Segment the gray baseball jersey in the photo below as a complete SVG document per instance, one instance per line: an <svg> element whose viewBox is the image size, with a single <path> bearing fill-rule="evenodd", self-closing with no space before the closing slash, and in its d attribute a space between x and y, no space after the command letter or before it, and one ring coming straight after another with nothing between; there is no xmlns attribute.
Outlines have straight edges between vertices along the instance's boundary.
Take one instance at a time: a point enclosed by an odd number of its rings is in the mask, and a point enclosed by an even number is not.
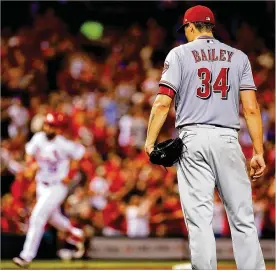
<svg viewBox="0 0 276 271"><path fill-rule="evenodd" d="M246 170L245 159L238 141L239 117L239 92L246 89L255 90L250 64L246 55L240 51L224 44L211 37L200 37L194 41L171 50L166 59L160 85L168 86L175 91L176 125L179 130L179 135L185 146L182 156L176 164L180 199L189 235L189 241L192 269L206 270L217 269L216 250L215 240L212 226L214 189L217 188L226 210L230 227L236 264L238 269L251 269L255 270L266 269L258 237L257 230L254 224L254 215L252 203L251 186Z"/></svg>
<svg viewBox="0 0 276 271"><path fill-rule="evenodd" d="M244 53L221 42L211 37L202 36L191 42L177 47L171 50L167 56L165 61L163 73L159 84L167 86L175 90L176 128L186 125L191 124L209 124L238 129L240 128L239 117L239 91L246 89L256 90L248 57Z"/></svg>

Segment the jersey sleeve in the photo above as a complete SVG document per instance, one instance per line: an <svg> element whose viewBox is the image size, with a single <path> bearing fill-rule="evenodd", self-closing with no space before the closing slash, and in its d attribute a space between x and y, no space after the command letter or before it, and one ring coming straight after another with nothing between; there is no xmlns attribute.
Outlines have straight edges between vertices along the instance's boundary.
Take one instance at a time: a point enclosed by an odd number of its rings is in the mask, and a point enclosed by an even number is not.
<svg viewBox="0 0 276 271"><path fill-rule="evenodd" d="M83 145L72 141L66 140L65 145L66 143L66 147L68 154L69 157L74 160L81 160L85 153L85 147Z"/></svg>
<svg viewBox="0 0 276 271"><path fill-rule="evenodd" d="M180 86L181 78L181 68L180 61L178 56L174 50L171 50L167 56L164 63L164 67L162 73L161 79L159 83L159 86L166 86L172 89L177 93L178 90Z"/></svg>
<svg viewBox="0 0 276 271"><path fill-rule="evenodd" d="M42 134L38 133L34 135L31 139L25 146L25 150L26 154L31 155L35 155L38 145L39 147L39 143L41 136L41 135Z"/></svg>
<svg viewBox="0 0 276 271"><path fill-rule="evenodd" d="M252 73L251 65L247 56L245 58L243 71L242 73L240 85L240 90L257 90L256 86L255 85Z"/></svg>

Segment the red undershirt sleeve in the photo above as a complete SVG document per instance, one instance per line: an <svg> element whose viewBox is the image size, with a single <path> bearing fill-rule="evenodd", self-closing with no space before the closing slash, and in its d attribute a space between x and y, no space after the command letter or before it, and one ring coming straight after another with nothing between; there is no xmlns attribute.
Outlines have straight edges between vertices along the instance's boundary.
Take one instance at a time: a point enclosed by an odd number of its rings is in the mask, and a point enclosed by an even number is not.
<svg viewBox="0 0 276 271"><path fill-rule="evenodd" d="M161 85L159 88L159 90L158 94L161 94L166 95L173 99L175 95L175 91L172 89L166 86Z"/></svg>

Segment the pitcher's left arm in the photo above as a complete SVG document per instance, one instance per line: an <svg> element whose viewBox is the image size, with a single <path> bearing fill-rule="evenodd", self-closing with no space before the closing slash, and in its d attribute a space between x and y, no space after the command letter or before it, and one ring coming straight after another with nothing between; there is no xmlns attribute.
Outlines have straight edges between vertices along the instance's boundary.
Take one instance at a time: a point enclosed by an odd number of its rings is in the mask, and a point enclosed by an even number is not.
<svg viewBox="0 0 276 271"><path fill-rule="evenodd" d="M147 138L145 144L145 150L147 154L151 153L160 131L167 117L168 113L170 109L171 103L180 86L181 78L181 65L180 60L175 50L176 49L172 49L167 56L165 60L161 78L159 85L160 86L158 94L155 100L152 108L148 125Z"/></svg>
<svg viewBox="0 0 276 271"><path fill-rule="evenodd" d="M153 104L150 116L148 125L147 136L145 144L145 150L147 154L151 153L160 131L167 117L174 95L174 91L171 89L167 87L163 86L161 86L158 94Z"/></svg>

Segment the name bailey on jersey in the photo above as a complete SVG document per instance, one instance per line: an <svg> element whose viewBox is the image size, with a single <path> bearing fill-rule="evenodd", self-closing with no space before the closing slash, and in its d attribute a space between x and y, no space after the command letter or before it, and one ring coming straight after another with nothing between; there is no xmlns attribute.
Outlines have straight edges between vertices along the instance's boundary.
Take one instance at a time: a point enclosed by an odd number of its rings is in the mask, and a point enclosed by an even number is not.
<svg viewBox="0 0 276 271"><path fill-rule="evenodd" d="M207 49L203 49L199 50L193 50L191 51L194 57L195 61L195 63L203 61L224 61L231 62L231 59L234 53L233 52L221 49L219 50L214 49L210 49L206 50Z"/></svg>

